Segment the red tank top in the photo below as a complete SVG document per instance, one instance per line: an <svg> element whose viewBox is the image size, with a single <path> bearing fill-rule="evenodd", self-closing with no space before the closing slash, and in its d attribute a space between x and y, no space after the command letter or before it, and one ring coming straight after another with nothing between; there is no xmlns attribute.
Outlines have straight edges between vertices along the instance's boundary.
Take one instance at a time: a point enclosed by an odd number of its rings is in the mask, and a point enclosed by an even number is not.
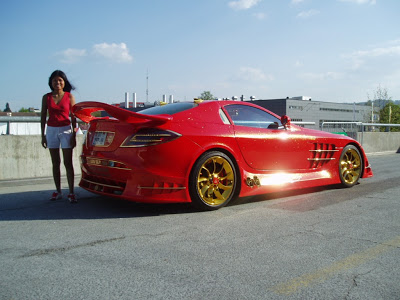
<svg viewBox="0 0 400 300"><path fill-rule="evenodd" d="M55 103L52 97L52 94L50 93L47 94L47 105L49 113L49 117L47 123L48 126L57 127L67 126L71 124L70 117L69 119L71 105L70 104L70 93L65 91L62 98L58 104Z"/></svg>

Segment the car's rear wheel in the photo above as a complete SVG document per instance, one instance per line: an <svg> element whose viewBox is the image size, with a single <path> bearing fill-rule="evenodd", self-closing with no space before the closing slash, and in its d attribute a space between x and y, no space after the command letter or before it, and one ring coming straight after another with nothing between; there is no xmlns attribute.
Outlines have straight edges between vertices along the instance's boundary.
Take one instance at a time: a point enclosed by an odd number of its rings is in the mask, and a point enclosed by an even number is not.
<svg viewBox="0 0 400 300"><path fill-rule="evenodd" d="M204 210L216 210L228 204L235 195L235 191L237 186L237 173L234 165L231 159L224 153L217 151L211 151L202 155L195 164L191 172L189 183L189 189L192 202L197 208Z"/></svg>
<svg viewBox="0 0 400 300"><path fill-rule="evenodd" d="M340 179L343 186L347 187L351 187L358 183L362 173L363 168L363 164L361 156L359 150L353 145L349 145L344 148L340 157L339 168Z"/></svg>

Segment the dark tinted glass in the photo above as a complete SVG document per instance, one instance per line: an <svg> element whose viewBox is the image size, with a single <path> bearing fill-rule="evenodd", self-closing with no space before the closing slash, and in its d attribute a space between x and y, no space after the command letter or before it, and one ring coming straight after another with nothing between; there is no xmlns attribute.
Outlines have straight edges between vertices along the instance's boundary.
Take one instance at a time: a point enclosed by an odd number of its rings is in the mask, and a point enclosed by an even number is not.
<svg viewBox="0 0 400 300"><path fill-rule="evenodd" d="M274 116L260 109L254 107L243 105L226 105L225 108L235 125L251 127L262 128L276 129L281 126L282 126L280 120Z"/></svg>
<svg viewBox="0 0 400 300"><path fill-rule="evenodd" d="M148 115L156 115L163 114L172 115L179 112L190 109L198 105L194 103L185 102L181 102L183 103L174 103L161 106L157 106L139 111L138 113Z"/></svg>

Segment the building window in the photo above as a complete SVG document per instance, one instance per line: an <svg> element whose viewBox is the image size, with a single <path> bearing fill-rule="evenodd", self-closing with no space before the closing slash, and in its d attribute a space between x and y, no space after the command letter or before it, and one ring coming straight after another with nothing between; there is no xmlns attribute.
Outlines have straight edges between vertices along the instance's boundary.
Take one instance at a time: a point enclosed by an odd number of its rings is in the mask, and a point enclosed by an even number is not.
<svg viewBox="0 0 400 300"><path fill-rule="evenodd" d="M322 111L327 111L344 112L354 113L353 112L359 113L359 110L347 109L332 108L328 108L320 107L319 109Z"/></svg>

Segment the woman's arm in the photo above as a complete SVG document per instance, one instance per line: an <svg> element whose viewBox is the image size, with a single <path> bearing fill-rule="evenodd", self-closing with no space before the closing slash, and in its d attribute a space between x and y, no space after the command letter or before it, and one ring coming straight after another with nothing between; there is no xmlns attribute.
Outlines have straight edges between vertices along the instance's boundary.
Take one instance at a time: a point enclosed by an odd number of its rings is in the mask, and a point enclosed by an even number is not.
<svg viewBox="0 0 400 300"><path fill-rule="evenodd" d="M75 148L76 144L76 129L77 131L76 124L76 119L72 112L72 107L76 104L74 96L71 93L70 95L70 111L71 123L73 131L72 144L72 148Z"/></svg>
<svg viewBox="0 0 400 300"><path fill-rule="evenodd" d="M41 118L41 135L42 139L41 143L44 148L47 148L47 143L45 135L45 130L47 115L47 108L48 110L47 103L47 95L45 95L42 97L42 101Z"/></svg>
<svg viewBox="0 0 400 300"><path fill-rule="evenodd" d="M70 113L72 128L73 128L75 133L76 128L76 119L75 117L72 113L72 108L75 104L76 103L75 100L74 96L71 93L70 96Z"/></svg>

